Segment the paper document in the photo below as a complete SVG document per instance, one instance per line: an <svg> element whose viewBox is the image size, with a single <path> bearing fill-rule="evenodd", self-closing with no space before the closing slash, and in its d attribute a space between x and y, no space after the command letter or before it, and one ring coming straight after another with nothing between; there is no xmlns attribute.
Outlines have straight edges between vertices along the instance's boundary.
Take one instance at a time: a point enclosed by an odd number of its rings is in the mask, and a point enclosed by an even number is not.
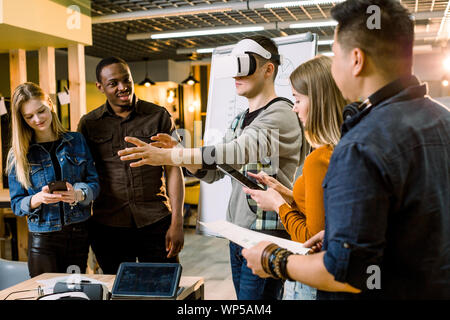
<svg viewBox="0 0 450 320"><path fill-rule="evenodd" d="M5 103L4 97L1 97L0 100L0 116L5 115L3 114L7 114L7 111Z"/></svg>
<svg viewBox="0 0 450 320"><path fill-rule="evenodd" d="M70 94L68 92L64 91L57 93L58 98L61 105L69 104L70 102Z"/></svg>
<svg viewBox="0 0 450 320"><path fill-rule="evenodd" d="M198 222L203 225L203 226L235 243L245 248L249 248L257 244L262 241L269 241L274 243L281 247L289 250L294 253L304 255L308 253L309 249L304 247L302 243L296 242L289 240L264 234L263 233L247 229L226 221L220 220L221 221L209 222Z"/></svg>

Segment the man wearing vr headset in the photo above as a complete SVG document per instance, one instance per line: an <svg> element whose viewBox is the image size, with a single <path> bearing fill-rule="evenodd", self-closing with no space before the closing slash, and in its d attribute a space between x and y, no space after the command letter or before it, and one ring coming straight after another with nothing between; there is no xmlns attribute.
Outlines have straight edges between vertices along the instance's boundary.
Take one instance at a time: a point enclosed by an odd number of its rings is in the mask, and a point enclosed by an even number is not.
<svg viewBox="0 0 450 320"><path fill-rule="evenodd" d="M307 147L299 120L292 112L292 103L286 99L277 97L274 87L274 81L280 61L277 48L273 40L260 36L245 39L237 43L230 56L224 57L224 61L218 61L216 66L223 66L222 76L234 77L237 94L248 98L249 108L235 118L222 143L197 149L177 148L169 149L171 145L171 136L161 134L151 139L158 141L149 146L134 138L126 138L126 141L136 144L138 148L128 148L119 152L122 160L140 160L129 165L134 166L166 164L184 166L197 177L208 183L222 179L225 175L215 166L226 162L245 174L251 171L255 173L263 170L275 176L286 187L291 188L296 168L303 163ZM232 179L232 191L227 210L227 220L240 226L276 236L289 238L276 212L261 211L250 197L246 196L238 182ZM254 300L263 299L281 299L283 291L283 281L276 279L262 279L252 273L241 254L242 247L230 242L230 258L234 285L238 299Z"/></svg>
<svg viewBox="0 0 450 320"><path fill-rule="evenodd" d="M427 86L412 75L414 24L407 9L396 0L348 0L335 6L331 11L332 17L338 21L333 48L335 55L332 68L333 76L344 97L351 101L360 100L358 105L346 109L348 116L342 128L342 136L331 157L326 177L323 182L326 219L325 230L305 243L306 248L314 244L323 247L321 252L307 256L289 255L282 265L289 277L319 289L317 299L450 299L450 113L448 108L427 97ZM242 252L253 271L263 277L270 276L262 267L261 258L270 246L266 241ZM380 28L369 28L370 8L378 7Z"/></svg>

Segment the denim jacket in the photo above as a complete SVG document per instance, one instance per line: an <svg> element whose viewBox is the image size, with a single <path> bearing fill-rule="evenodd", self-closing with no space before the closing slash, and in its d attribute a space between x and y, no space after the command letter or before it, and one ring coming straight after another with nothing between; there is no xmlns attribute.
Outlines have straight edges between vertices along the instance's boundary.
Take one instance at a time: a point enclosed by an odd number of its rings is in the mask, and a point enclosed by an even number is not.
<svg viewBox="0 0 450 320"><path fill-rule="evenodd" d="M27 216L29 232L47 232L58 231L62 229L59 203L49 204L42 204L34 209L30 209L30 202L33 195L41 191L43 187L55 180L55 173L50 155L45 148L35 142L31 142L27 156L30 164L30 176L31 186L27 190L17 181L14 166L8 177L11 202L11 208L16 216ZM75 132L67 132L62 135L61 143L56 147L56 153L61 169L61 179L67 181L73 185L74 189L82 189L87 197L72 208L70 204L63 202L64 221L65 225L86 221L91 216L91 203L99 195L99 180L90 151L82 134Z"/></svg>

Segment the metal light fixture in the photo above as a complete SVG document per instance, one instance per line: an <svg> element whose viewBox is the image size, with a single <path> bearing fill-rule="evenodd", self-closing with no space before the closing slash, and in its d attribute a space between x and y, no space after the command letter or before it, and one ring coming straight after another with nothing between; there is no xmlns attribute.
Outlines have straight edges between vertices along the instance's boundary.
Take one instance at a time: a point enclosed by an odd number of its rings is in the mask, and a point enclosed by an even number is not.
<svg viewBox="0 0 450 320"><path fill-rule="evenodd" d="M144 33L127 34L126 39L130 41L136 40L161 39L165 39L187 37L193 37L224 34L262 31L266 29L264 24L259 24L257 25L251 25L222 27L208 28L199 28L174 31L151 33L146 32ZM276 23L272 23L267 25L275 27Z"/></svg>
<svg viewBox="0 0 450 320"><path fill-rule="evenodd" d="M148 58L144 58L145 62L146 74L144 80L143 80L138 84L140 85L144 85L146 87L150 87L152 85L156 85L154 84L156 83L149 78L148 79L147 64Z"/></svg>
<svg viewBox="0 0 450 320"><path fill-rule="evenodd" d="M275 8L296 7L305 6L326 5L333 4L337 3L344 2L344 0L314 0L308 1L302 0L304 1L296 1L276 2L264 4L264 8Z"/></svg>
<svg viewBox="0 0 450 320"><path fill-rule="evenodd" d="M182 80L182 84L186 84L191 86L197 83L199 83L199 81L195 79L192 73L190 73L190 74L183 82Z"/></svg>
<svg viewBox="0 0 450 320"><path fill-rule="evenodd" d="M293 29L298 28L309 28L328 27L332 27L337 26L338 22L334 20L319 20L313 21L315 20L312 21L302 22L290 24L289 27L289 28Z"/></svg>
<svg viewBox="0 0 450 320"><path fill-rule="evenodd" d="M200 54L211 53L213 52L215 48L181 48L176 50L176 54L180 55L197 53Z"/></svg>

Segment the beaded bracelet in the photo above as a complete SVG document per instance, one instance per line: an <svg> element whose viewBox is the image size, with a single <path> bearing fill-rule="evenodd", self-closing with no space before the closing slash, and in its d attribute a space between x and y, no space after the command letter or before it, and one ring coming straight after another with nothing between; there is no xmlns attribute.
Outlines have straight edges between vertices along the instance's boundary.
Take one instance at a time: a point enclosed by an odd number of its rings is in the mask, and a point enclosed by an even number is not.
<svg viewBox="0 0 450 320"><path fill-rule="evenodd" d="M276 279L288 280L293 281L289 276L287 272L287 260L289 256L293 254L293 253L286 249L278 247L277 245L272 243L267 246L263 251L261 258L261 264L264 271L271 276Z"/></svg>
<svg viewBox="0 0 450 320"><path fill-rule="evenodd" d="M269 258L269 267L270 273L273 278L279 279L279 277L276 271L276 257L277 257L279 252L283 250L282 248L278 247L272 253Z"/></svg>
<svg viewBox="0 0 450 320"><path fill-rule="evenodd" d="M280 260L285 250L286 249L281 249L275 254L274 265L274 273L276 274L276 278L277 278L281 279L280 266Z"/></svg>
<svg viewBox="0 0 450 320"><path fill-rule="evenodd" d="M269 265L271 270L271 273L274 278L293 281L289 276L287 273L286 267L287 263L287 259L290 255L294 254L286 249L280 248L280 249L273 251L271 256Z"/></svg>

